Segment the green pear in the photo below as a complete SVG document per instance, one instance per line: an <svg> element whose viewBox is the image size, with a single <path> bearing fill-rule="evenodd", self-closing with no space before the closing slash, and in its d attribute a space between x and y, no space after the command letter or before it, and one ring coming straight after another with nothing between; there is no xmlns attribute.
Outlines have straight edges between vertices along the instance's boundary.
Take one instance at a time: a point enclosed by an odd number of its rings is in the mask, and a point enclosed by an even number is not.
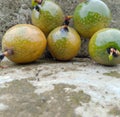
<svg viewBox="0 0 120 117"><path fill-rule="evenodd" d="M103 29L102 29L96 32L91 38L89 44L89 53L91 58L98 63L105 65L110 65L108 66L120 64L120 30L111 28L105 28Z"/></svg>
<svg viewBox="0 0 120 117"><path fill-rule="evenodd" d="M104 28L108 27L111 21L111 13L109 8L108 7L103 1L99 0L85 0L85 1L79 4L76 8L74 12L73 18L74 20L74 26L75 28L79 33L81 35L84 37L89 38L97 31L103 28Z"/></svg>
<svg viewBox="0 0 120 117"><path fill-rule="evenodd" d="M52 1L46 0L42 2L40 3L42 4L37 4L34 8L32 12L32 24L38 27L43 31L46 36L51 32L49 31L51 31L55 28L63 24L64 20L64 14L62 10L59 5L58 5L54 2Z"/></svg>

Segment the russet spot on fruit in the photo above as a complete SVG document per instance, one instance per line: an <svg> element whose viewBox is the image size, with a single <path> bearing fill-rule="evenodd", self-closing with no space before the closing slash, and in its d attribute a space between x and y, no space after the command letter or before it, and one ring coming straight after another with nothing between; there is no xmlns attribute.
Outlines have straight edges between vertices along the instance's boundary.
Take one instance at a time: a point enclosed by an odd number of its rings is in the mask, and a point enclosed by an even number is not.
<svg viewBox="0 0 120 117"><path fill-rule="evenodd" d="M35 61L37 59L42 56L42 55L46 48L46 38L43 32L38 28L32 25L28 24L20 24L16 25L11 28L7 31L3 37L2 42L2 46L3 56L4 54L7 58L16 63L27 63Z"/></svg>

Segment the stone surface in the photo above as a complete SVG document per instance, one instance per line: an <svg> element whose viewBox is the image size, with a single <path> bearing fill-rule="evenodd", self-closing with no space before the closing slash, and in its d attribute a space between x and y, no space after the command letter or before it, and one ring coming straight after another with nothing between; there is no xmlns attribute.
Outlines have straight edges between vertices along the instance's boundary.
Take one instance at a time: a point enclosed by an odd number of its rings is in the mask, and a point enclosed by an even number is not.
<svg viewBox="0 0 120 117"><path fill-rule="evenodd" d="M13 63L6 59L2 61L2 65L6 66L9 68L0 69L0 117L120 117L120 65L111 67L103 66L95 63L89 59L76 58L69 62L60 62L49 60L40 60L35 63L24 65L17 65Z"/></svg>
<svg viewBox="0 0 120 117"><path fill-rule="evenodd" d="M25 23L31 23L31 0L0 0L0 40L1 40L3 35L6 31L7 30L12 26L16 24ZM120 29L120 24L119 26L120 20L120 2L119 0L104 0L104 1L109 7L112 13L113 19L110 27L112 27ZM63 0L52 0L59 4L65 13L65 15L73 15L74 10L78 3L79 3L85 0L65 0L63 3ZM82 39L82 47L79 53L79 56L88 56L88 39ZM73 23L72 20L70 25L73 26Z"/></svg>

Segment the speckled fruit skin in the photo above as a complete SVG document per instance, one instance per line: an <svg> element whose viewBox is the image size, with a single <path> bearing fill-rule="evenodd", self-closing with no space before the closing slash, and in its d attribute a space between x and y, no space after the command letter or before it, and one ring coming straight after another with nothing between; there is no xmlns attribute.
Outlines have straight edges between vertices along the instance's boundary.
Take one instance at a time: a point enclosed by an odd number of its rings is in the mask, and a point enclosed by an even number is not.
<svg viewBox="0 0 120 117"><path fill-rule="evenodd" d="M51 1L47 0L45 1L41 4L41 7L39 13L37 10L33 9L32 14L32 21L33 25L37 26L38 27L43 31L46 36L48 35L50 31L51 31L55 28L63 24L64 20L64 14L61 8L55 3Z"/></svg>
<svg viewBox="0 0 120 117"><path fill-rule="evenodd" d="M38 28L32 25L28 24L20 24L16 25L11 28L7 31L3 37L2 42L2 50L3 52L8 49L12 49L14 53L12 54L14 55L11 55L7 56L7 58L16 63L27 63L35 61L37 59L42 56L43 52L45 51L47 42L46 43L46 38L43 32Z"/></svg>
<svg viewBox="0 0 120 117"><path fill-rule="evenodd" d="M74 26L77 31L84 37L89 38L97 31L103 28L104 28L108 27L111 21L111 13L108 7L105 3L100 0L86 0L86 1L79 4L76 8L74 12L73 18L74 20Z"/></svg>
<svg viewBox="0 0 120 117"><path fill-rule="evenodd" d="M111 48L112 47L120 51L120 31L118 29L106 28L104 29L102 29L95 33L90 40L89 45L89 53L91 58L98 63L105 65L113 65L120 64L120 56L117 57L113 57L113 60L109 61L108 55L109 57L109 55L107 51L107 48Z"/></svg>
<svg viewBox="0 0 120 117"><path fill-rule="evenodd" d="M79 35L73 28L69 27L68 28L69 31L67 32L68 31L64 31L63 27L61 26L59 27L58 27L51 32L48 36L47 41L48 39L48 49L52 55L52 56L58 60L65 61L71 60L72 58L76 56L81 46L81 40Z"/></svg>

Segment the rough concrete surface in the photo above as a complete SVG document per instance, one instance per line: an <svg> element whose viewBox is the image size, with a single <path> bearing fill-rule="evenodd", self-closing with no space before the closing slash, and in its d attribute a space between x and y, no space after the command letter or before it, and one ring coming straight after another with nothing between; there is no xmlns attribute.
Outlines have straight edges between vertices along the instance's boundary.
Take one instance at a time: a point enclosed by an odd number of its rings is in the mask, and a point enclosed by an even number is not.
<svg viewBox="0 0 120 117"><path fill-rule="evenodd" d="M34 63L23 65L17 65L5 58L0 65L7 66L4 69L0 68L0 117L120 117L120 65L115 66L111 67L103 66L95 63L88 58L75 58L71 61L67 62L60 62L52 60L47 60L41 59ZM31 23L30 19L31 9L31 0L0 0L0 39L1 39L6 30L12 26L19 23ZM111 10L112 12L113 19L110 27L112 27L120 29L120 0L104 0ZM66 14L72 14L73 10L80 0L54 0L63 8ZM85 56L88 55L87 49L88 39L83 40L82 48L81 50Z"/></svg>
<svg viewBox="0 0 120 117"><path fill-rule="evenodd" d="M76 58L71 61L67 62L61 62L50 60L40 60L35 63L24 65L17 65L13 63L6 59L1 64L9 68L0 69L0 117L120 117L120 65L111 67L103 66L95 63L86 57L86 59L80 58Z"/></svg>

